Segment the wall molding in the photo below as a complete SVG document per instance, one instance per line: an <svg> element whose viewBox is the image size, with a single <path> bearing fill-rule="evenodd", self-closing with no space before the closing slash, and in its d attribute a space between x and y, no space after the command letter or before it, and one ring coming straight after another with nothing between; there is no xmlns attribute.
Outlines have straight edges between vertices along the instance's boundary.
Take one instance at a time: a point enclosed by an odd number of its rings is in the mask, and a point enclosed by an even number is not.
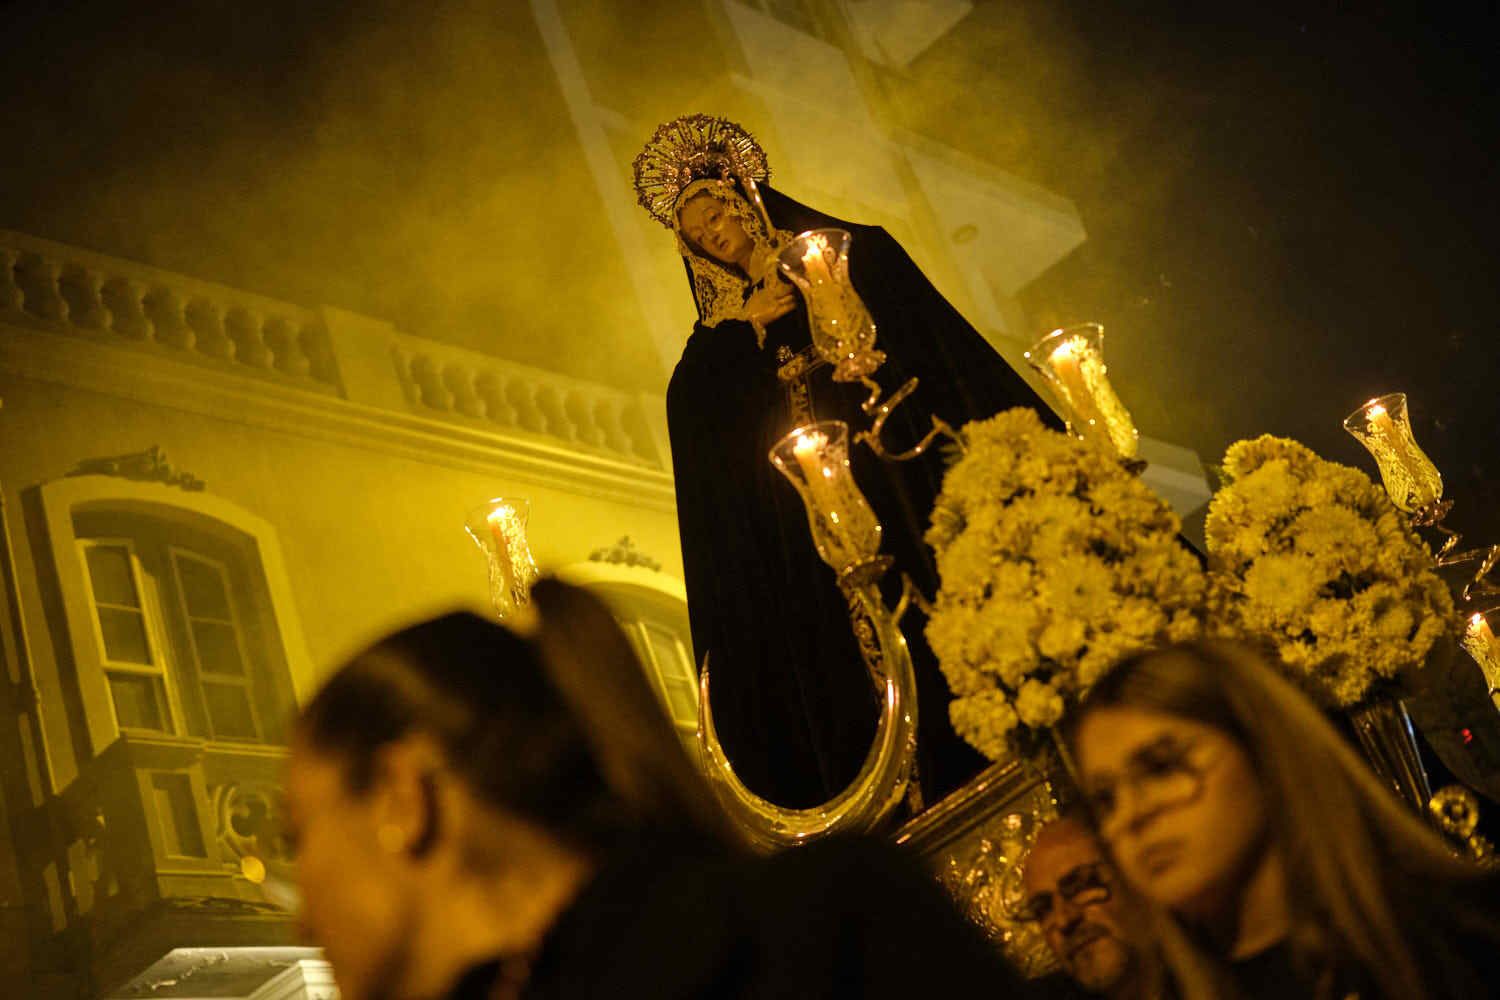
<svg viewBox="0 0 1500 1000"><path fill-rule="evenodd" d="M377 408L318 393L310 393L265 380L232 374L87 339L0 323L0 369L23 378L135 401L157 408L174 409L267 430L465 471L495 474L580 495L669 513L676 511L672 474L570 448L543 435L517 431L497 431L479 420L435 419Z"/></svg>

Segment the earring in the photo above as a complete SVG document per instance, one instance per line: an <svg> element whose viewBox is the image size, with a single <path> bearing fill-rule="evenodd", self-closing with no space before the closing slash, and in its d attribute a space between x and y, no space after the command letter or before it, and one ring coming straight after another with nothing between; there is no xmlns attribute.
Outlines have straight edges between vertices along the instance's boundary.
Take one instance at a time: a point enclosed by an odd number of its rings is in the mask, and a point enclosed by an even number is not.
<svg viewBox="0 0 1500 1000"><path fill-rule="evenodd" d="M407 846L407 838L401 827L394 823L383 823L376 829L376 840L380 847L389 854L396 854L403 852Z"/></svg>

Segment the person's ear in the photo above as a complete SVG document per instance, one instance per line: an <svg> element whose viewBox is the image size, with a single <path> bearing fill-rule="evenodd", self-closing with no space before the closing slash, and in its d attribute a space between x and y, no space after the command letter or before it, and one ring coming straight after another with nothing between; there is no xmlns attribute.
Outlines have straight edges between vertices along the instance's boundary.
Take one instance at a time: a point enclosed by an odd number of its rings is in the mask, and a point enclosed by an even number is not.
<svg viewBox="0 0 1500 1000"><path fill-rule="evenodd" d="M423 735L411 735L386 745L378 751L374 795L375 836L380 847L389 853L418 858L425 855L437 838L440 827L440 809L436 790L437 776L443 764L441 753L430 738Z"/></svg>

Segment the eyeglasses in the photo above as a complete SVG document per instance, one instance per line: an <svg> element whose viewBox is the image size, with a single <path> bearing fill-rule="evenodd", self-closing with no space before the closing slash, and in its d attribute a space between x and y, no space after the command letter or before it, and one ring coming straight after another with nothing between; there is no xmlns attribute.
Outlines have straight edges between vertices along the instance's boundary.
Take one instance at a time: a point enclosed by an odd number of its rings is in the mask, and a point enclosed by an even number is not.
<svg viewBox="0 0 1500 1000"><path fill-rule="evenodd" d="M1056 892L1043 891L1030 896L1018 907L1014 916L1017 921L1036 923L1044 922L1056 912L1061 900L1066 900L1071 907L1077 909L1109 901L1112 894L1110 873L1104 862L1086 862L1070 870L1057 880Z"/></svg>
<svg viewBox="0 0 1500 1000"><path fill-rule="evenodd" d="M1121 807L1121 788L1129 788L1133 807L1129 815L1179 807L1195 800L1202 794L1206 775L1217 761L1217 754L1205 754L1203 744L1196 741L1186 742L1167 735L1135 751L1118 777L1095 782L1085 795L1086 802L1101 832L1117 825L1126 814Z"/></svg>

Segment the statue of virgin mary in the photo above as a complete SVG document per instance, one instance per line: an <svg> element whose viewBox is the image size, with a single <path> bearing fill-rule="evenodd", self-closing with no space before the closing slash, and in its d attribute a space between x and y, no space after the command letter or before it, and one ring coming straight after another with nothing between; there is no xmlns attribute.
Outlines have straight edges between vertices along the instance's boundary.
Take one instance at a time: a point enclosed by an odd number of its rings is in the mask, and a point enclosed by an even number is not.
<svg viewBox="0 0 1500 1000"><path fill-rule="evenodd" d="M695 658L711 663L714 725L736 774L752 792L789 808L824 802L850 784L869 749L879 713L875 695L834 572L817 556L799 495L768 462L768 452L787 432L812 420L843 420L858 430L871 422L859 406L869 393L857 383L835 382L830 367L809 365L811 340L805 304L776 268L778 252L802 230L833 227L850 231L849 276L876 324L885 362L874 376L887 393L919 377L918 392L893 411L883 435L891 451L905 449L923 437L935 415L955 427L1014 406L1030 406L1058 427L1051 410L931 284L898 243L882 229L834 219L771 188L765 155L756 141L731 121L695 114L660 126L634 164L640 203L673 234L699 314L669 383L667 407L688 607ZM883 525L883 551L928 595L938 588L934 559L922 540L945 466L936 448L906 462L884 462L865 447L851 453L853 475ZM987 763L954 733L947 716L948 690L914 612L903 623L915 667L919 705L918 771L924 796L931 802L975 775ZM899 593L899 571L885 577L889 604Z"/></svg>

